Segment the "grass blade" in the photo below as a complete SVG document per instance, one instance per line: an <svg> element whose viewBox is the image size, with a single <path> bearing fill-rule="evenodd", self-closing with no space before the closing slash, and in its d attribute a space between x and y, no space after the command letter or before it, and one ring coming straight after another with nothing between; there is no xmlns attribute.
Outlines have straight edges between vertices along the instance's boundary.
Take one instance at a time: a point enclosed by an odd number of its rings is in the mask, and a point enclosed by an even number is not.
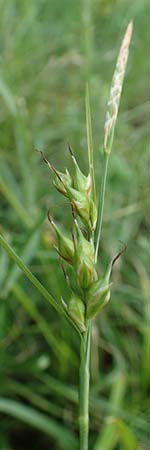
<svg viewBox="0 0 150 450"><path fill-rule="evenodd" d="M30 262L36 253L37 250L39 245L41 233L41 224L38 224L38 227L36 227L29 237L26 243L23 248L22 252L21 253L21 258L26 264ZM17 281L20 276L20 271L16 265L14 265L11 269L8 276L6 280L5 286L3 292L3 294L6 298L12 289L14 287L13 286Z"/></svg>
<svg viewBox="0 0 150 450"><path fill-rule="evenodd" d="M103 219L104 205L105 198L106 184L108 167L108 163L109 159L107 153L104 157L104 166L103 170L102 179L101 189L99 203L98 212L98 216L96 234L96 243L95 258L95 262L97 262L98 253L100 240L101 234L102 223Z"/></svg>
<svg viewBox="0 0 150 450"><path fill-rule="evenodd" d="M57 303L53 297L45 288L39 281L32 273L26 265L16 253L2 236L1 234L0 236L0 244L4 249L10 257L17 265L25 275L38 290L41 294L48 302L49 304L55 308L58 312L62 313L63 311L62 306Z"/></svg>
<svg viewBox="0 0 150 450"><path fill-rule="evenodd" d="M26 295L24 291L18 284L14 284L13 289L12 289L17 299L22 306L27 312L32 319L36 322L39 329L41 333L44 337L49 346L50 346L51 350L60 361L68 359L75 356L72 351L63 340L60 342L58 338L57 339L51 330L51 329L49 325L39 312L34 301L30 297Z"/></svg>
<svg viewBox="0 0 150 450"><path fill-rule="evenodd" d="M1 76L0 81L0 93L5 103L8 110L12 115L14 117L18 116L17 115L17 110L15 98L12 94L9 88L2 78Z"/></svg>
<svg viewBox="0 0 150 450"><path fill-rule="evenodd" d="M63 408L58 405L55 400L55 398L53 402L48 399L43 395L41 395L41 393L34 392L32 386L28 386L23 383L18 382L9 380L9 384L7 385L6 386L6 391L8 396L8 392L12 395L13 393L16 397L16 395L20 397L26 401L32 406L44 411L46 413L59 418L62 418L63 412ZM4 393L5 391L5 385L4 387Z"/></svg>
<svg viewBox="0 0 150 450"><path fill-rule="evenodd" d="M143 338L143 343L141 363L142 375L141 373L142 381L142 386L144 391L148 391L150 384L150 330L150 283L149 276L145 269L144 264L143 266L142 262L137 259L135 259L134 263L139 276L140 283L141 285L141 295L144 301L143 304L142 330Z"/></svg>
<svg viewBox="0 0 150 450"><path fill-rule="evenodd" d="M118 434L116 430L113 425L111 420L108 420L104 425L96 441L94 448L94 450L114 450L116 446L116 444L118 440ZM112 387L110 399L110 403L111 407L118 408L120 408L122 403L125 392L125 388L126 386L124 374L120 373L119 372L117 379L114 380Z"/></svg>
<svg viewBox="0 0 150 450"><path fill-rule="evenodd" d="M75 439L71 433L65 429L65 428L49 417L40 412L36 411L35 409L12 400L5 398L0 398L0 412L8 415L18 419L30 426L35 428L45 433L58 442L60 447L64 450L72 448L77 448Z"/></svg>
<svg viewBox="0 0 150 450"><path fill-rule="evenodd" d="M113 423L116 427L120 437L120 439L126 450L140 450L140 448L138 445L137 439L129 427L121 420L117 418L112 420L112 425Z"/></svg>
<svg viewBox="0 0 150 450"><path fill-rule="evenodd" d="M2 177L0 177L0 190L3 194L9 203L13 208L24 225L28 228L32 227L32 220L30 216L24 207L21 203L19 199L14 194L12 190Z"/></svg>

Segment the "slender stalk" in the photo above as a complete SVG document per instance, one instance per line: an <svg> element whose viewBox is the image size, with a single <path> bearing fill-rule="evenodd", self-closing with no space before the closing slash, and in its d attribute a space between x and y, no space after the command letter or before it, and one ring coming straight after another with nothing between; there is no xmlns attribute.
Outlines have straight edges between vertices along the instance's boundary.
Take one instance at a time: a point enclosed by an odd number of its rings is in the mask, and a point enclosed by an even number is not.
<svg viewBox="0 0 150 450"><path fill-rule="evenodd" d="M89 372L90 353L91 331L91 325L89 324L87 331L84 333L81 339L80 358L80 376L79 399L79 416L80 438L80 450L88 450L88 446L89 424L89 377L90 379Z"/></svg>
<svg viewBox="0 0 150 450"><path fill-rule="evenodd" d="M84 72L85 80L86 81L90 80L92 72L92 68L93 64L92 65L93 53L93 43L94 39L93 26L93 4L92 0L82 0L82 20L83 40L83 47L84 61L83 68Z"/></svg>
<svg viewBox="0 0 150 450"><path fill-rule="evenodd" d="M89 91L89 87L87 83L86 90L85 106L86 108L86 121L87 135L88 151L89 167L91 178L92 184L92 188L93 198L96 204L96 190L95 181L94 164L93 145L92 128L91 113L90 102Z"/></svg>
<svg viewBox="0 0 150 450"><path fill-rule="evenodd" d="M104 207L105 194L106 186L107 175L108 167L109 155L105 153L104 154L104 165L102 181L100 198L99 202L99 206L98 210L99 212L97 226L97 238L96 243L95 260L95 264L97 261L98 251L99 247L99 243L100 241L102 224Z"/></svg>

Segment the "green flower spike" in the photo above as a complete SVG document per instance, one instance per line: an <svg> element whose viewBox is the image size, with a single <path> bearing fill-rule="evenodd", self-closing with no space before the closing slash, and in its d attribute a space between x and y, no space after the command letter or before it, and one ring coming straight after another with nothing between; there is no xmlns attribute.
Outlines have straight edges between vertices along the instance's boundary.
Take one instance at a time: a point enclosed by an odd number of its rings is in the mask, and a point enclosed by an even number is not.
<svg viewBox="0 0 150 450"><path fill-rule="evenodd" d="M93 283L90 287L88 291L86 296L87 308L86 312L87 316L87 319L91 319L97 315L98 315L100 311L108 302L110 298L110 289L113 283L109 283L107 279L108 279L108 275L107 271L104 277L104 278L98 280Z"/></svg>
<svg viewBox="0 0 150 450"><path fill-rule="evenodd" d="M67 307L67 311L69 315L75 324L77 325L81 332L85 332L86 329L85 324L85 306L83 302L76 294L72 293L72 294Z"/></svg>
<svg viewBox="0 0 150 450"><path fill-rule="evenodd" d="M90 228L90 230L94 230L96 226L97 216L97 209L93 200L84 194L71 187L67 186L66 188L68 195L68 197L75 211L79 216L82 220L84 224Z"/></svg>
<svg viewBox="0 0 150 450"><path fill-rule="evenodd" d="M83 332L86 330L85 321L85 306L83 302L80 298L72 289L68 275L67 275L62 262L61 261L61 266L68 286L70 291L70 299L66 303L62 297L61 298L62 305L65 311L70 317L74 323L78 328L81 331L79 332Z"/></svg>
<svg viewBox="0 0 150 450"><path fill-rule="evenodd" d="M68 148L71 155L72 160L74 165L75 172L73 180L73 185L74 189L75 189L81 193L88 195L90 194L92 185L91 181L91 177L90 174L87 176L84 175L80 169L77 162L72 150L72 149L69 143L68 144Z"/></svg>
<svg viewBox="0 0 150 450"><path fill-rule="evenodd" d="M69 143L68 146L75 168L75 174L73 180L73 185L74 191L72 190L72 186L70 190L69 188L70 199L72 202L75 208L77 213L88 227L94 231L96 227L97 217L97 209L96 205L92 199L91 196L91 190L92 186L90 173L87 177L81 172L81 171L74 156L73 152Z"/></svg>
<svg viewBox="0 0 150 450"><path fill-rule="evenodd" d="M87 194L88 189L90 189L90 177L85 177L82 173L79 168L78 169L78 175L76 179L76 182L78 178L78 187L82 185L81 190L75 189L73 185L72 179L67 169L65 173L63 173L55 169L55 168L46 158L42 151L40 152L44 161L48 166L51 171L55 174L54 185L59 192L68 197L77 214L80 216L83 221L90 229L94 230L96 226L97 216L97 211L96 206L91 198ZM85 186L85 182L87 191L85 191L85 187L83 192L83 184ZM81 172L79 176L79 171ZM74 156L72 156L74 159L75 162ZM79 181L80 177L80 183ZM82 178L82 183L81 181Z"/></svg>
<svg viewBox="0 0 150 450"><path fill-rule="evenodd" d="M59 192L66 196L68 196L67 187L73 186L72 185L72 180L68 170L66 169L65 173L63 173L57 170L46 158L42 151L40 151L41 154L44 161L52 172L55 174L55 178L53 182L54 185Z"/></svg>
<svg viewBox="0 0 150 450"><path fill-rule="evenodd" d="M73 262L74 254L74 246L72 240L65 236L60 230L54 222L50 216L50 214L48 211L48 219L51 224L55 230L57 235L58 248L58 252L61 257L67 262L70 264L74 263Z"/></svg>
<svg viewBox="0 0 150 450"><path fill-rule="evenodd" d="M54 181L53 182L54 185L58 191L67 197L68 197L68 193L66 188L68 185L68 187L72 185L72 180L70 175L67 169L66 168L65 173L57 172L55 168L56 177Z"/></svg>
<svg viewBox="0 0 150 450"><path fill-rule="evenodd" d="M91 285L87 291L86 296L86 305L87 303L86 313L87 319L91 319L99 314L99 313L104 306L109 302L110 298L110 290L113 283L109 283L111 272L112 272L112 268L117 259L119 258L126 249L126 248L125 244L124 247L110 263L107 269L104 277L96 281Z"/></svg>
<svg viewBox="0 0 150 450"><path fill-rule="evenodd" d="M76 273L77 281L79 287L83 289L87 289L90 285L92 283L97 279L97 274L95 268L95 263L94 265L95 257L94 246L92 241L88 241L84 236L76 220L74 220L74 222L75 228L73 238L74 236L74 265Z"/></svg>
<svg viewBox="0 0 150 450"><path fill-rule="evenodd" d="M71 187L67 187L68 196L71 203L73 207L76 212L80 217L85 224L89 226L90 214L90 205L88 197L85 194L81 193L73 188Z"/></svg>

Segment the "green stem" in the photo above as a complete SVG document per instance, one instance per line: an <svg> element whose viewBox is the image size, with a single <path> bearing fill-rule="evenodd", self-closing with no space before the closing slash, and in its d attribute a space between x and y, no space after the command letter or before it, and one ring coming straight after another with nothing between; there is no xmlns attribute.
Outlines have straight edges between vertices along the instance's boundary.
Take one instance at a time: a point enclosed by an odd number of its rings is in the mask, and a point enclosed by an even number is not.
<svg viewBox="0 0 150 450"><path fill-rule="evenodd" d="M97 258L98 254L99 245L101 234L102 222L103 218L104 204L105 197L106 183L108 166L109 156L108 154L104 153L104 167L102 181L100 198L98 211L99 211L97 227L97 239L96 244L95 259L95 263L97 262Z"/></svg>
<svg viewBox="0 0 150 450"><path fill-rule="evenodd" d="M79 399L79 416L80 436L80 450L88 450L88 446L89 424L89 372L90 352L91 330L91 326L89 325L86 332L83 335L81 339L80 358L80 376Z"/></svg>
<svg viewBox="0 0 150 450"><path fill-rule="evenodd" d="M88 151L89 167L92 185L92 192L94 201L96 204L96 190L95 181L94 164L93 145L92 129L91 112L90 104L89 87L87 82L86 89L86 96L85 100L86 114L86 119L87 137Z"/></svg>

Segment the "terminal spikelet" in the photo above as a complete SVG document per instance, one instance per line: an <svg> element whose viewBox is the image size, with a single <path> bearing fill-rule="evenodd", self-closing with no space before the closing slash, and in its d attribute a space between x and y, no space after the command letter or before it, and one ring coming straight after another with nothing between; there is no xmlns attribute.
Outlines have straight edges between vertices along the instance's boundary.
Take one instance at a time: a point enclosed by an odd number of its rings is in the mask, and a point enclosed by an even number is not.
<svg viewBox="0 0 150 450"><path fill-rule="evenodd" d="M117 117L121 94L126 67L128 58L130 41L131 41L133 25L131 21L128 25L121 47L119 53L115 70L113 77L110 93L109 99L107 104L106 117L104 129L104 151L109 154L111 151L113 137L114 133L115 125Z"/></svg>

